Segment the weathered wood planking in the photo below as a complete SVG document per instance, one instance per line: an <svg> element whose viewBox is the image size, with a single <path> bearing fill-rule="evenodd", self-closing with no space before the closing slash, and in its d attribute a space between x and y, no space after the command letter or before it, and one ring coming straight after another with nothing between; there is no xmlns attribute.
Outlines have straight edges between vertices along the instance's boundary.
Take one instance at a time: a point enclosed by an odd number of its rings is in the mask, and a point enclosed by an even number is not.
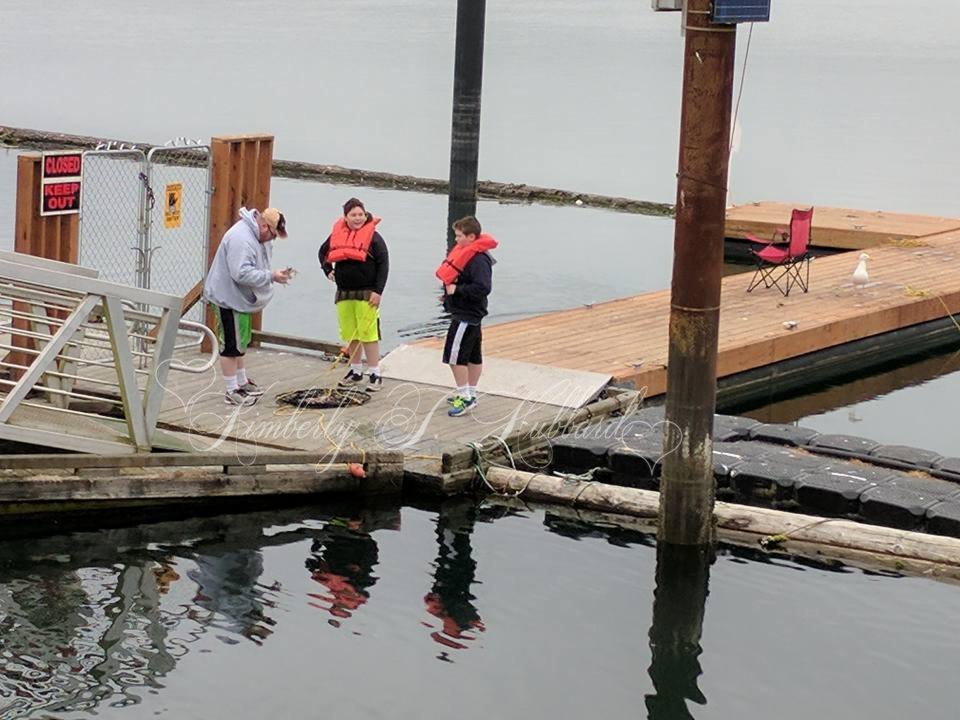
<svg viewBox="0 0 960 720"><path fill-rule="evenodd" d="M750 274L731 275L723 279L720 318L718 377L724 377L863 338L960 313L960 230L923 238L912 245L888 245L871 249L870 283L862 289L853 287L850 277L857 261L855 253L813 259L810 274L810 293L795 290L786 298L775 289L746 292ZM484 329L484 350L487 355L611 374L617 383L645 387L649 396L665 393L668 347L669 289L493 326ZM439 348L439 339L427 339L421 342ZM797 323L793 331L783 326L788 320Z"/></svg>
<svg viewBox="0 0 960 720"><path fill-rule="evenodd" d="M140 470L137 474L108 473L96 476L47 474L28 477L0 477L0 514L15 513L17 503L120 500L166 500L319 493L351 491L382 492L399 488L400 472L391 477L371 478L354 478L343 465L324 468L311 467L292 469L288 466L272 472L261 466L253 466L246 474L228 473L199 469L171 471L160 469L152 472Z"/></svg>
<svg viewBox="0 0 960 720"><path fill-rule="evenodd" d="M921 237L960 229L960 218L949 218L815 206L811 241L814 246L849 250L870 248L886 243L907 241ZM769 240L778 229L788 228L792 209L810 207L806 205L764 201L728 207L726 218L726 236L730 238L745 239L748 233Z"/></svg>
<svg viewBox="0 0 960 720"><path fill-rule="evenodd" d="M250 376L265 388L265 395L251 408L238 408L224 403L222 378L214 371L197 375L171 371L159 418L160 427L181 432L179 437L197 441L194 451L248 454L256 450L327 452L338 450L373 453L391 450L403 451L407 468L427 475L440 476L442 455L465 448L468 442L480 442L491 436L506 436L542 423L549 424L568 413L567 409L490 395L483 395L479 405L470 415L460 418L447 417L449 388L385 379L382 390L364 405L336 409L296 411L293 407L278 405L274 399L280 393L317 386L334 387L345 372L345 364L326 361L315 355L263 348L250 348L245 361ZM181 363L197 356L179 352L177 358Z"/></svg>

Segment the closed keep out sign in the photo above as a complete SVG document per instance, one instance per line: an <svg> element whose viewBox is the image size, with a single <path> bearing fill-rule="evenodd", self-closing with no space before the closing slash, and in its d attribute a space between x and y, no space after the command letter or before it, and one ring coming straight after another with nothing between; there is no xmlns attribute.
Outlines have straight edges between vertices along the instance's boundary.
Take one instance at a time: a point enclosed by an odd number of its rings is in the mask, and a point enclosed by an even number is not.
<svg viewBox="0 0 960 720"><path fill-rule="evenodd" d="M82 181L82 152L69 152L45 153L42 158L41 189L42 187L40 215L70 214L79 212Z"/></svg>
<svg viewBox="0 0 960 720"><path fill-rule="evenodd" d="M43 185L42 206L42 214L56 214L79 211L81 181L69 181L67 182L51 182Z"/></svg>

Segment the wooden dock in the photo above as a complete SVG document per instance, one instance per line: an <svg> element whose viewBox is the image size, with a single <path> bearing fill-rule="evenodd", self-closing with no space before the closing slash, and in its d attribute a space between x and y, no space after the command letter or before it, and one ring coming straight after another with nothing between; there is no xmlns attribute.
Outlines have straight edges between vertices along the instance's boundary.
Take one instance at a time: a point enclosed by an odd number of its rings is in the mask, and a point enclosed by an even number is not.
<svg viewBox="0 0 960 720"><path fill-rule="evenodd" d="M812 260L809 294L796 289L786 298L774 288L746 292L750 274L731 275L723 278L718 349L718 378L726 378L869 338L947 318L960 312L960 229L870 249L870 283L862 288L854 287L850 278L857 262L857 254L839 254ZM493 326L484 330L484 353L489 356L609 374L617 385L646 390L647 398L665 393L670 295L669 289ZM430 338L421 343L439 348L440 340ZM949 330L960 340L960 323Z"/></svg>
<svg viewBox="0 0 960 720"><path fill-rule="evenodd" d="M908 243L922 237L960 230L960 218L950 218L815 206L811 242L815 248L838 250L859 250L883 245ZM764 201L734 206L727 210L726 238L742 240L749 234L766 239L771 238L777 230L789 227L791 212L794 207L809 207L809 205Z"/></svg>
<svg viewBox="0 0 960 720"><path fill-rule="evenodd" d="M636 393L614 391L579 407L567 407L521 398L484 394L477 408L463 418L447 417L449 386L384 377L383 388L364 404L322 409L298 408L276 402L278 394L315 387L335 387L345 372L345 364L305 351L312 341L269 334L275 341L294 344L296 349L259 347L248 350L246 361L248 372L266 391L257 405L241 408L224 403L222 379L215 371L199 374L170 373L157 425L179 448L220 458L213 465L274 465L284 453L322 453L330 464L359 463L367 466L364 456L376 465L402 455L404 472L420 489L448 493L466 488L473 479L474 443L485 458L506 458L508 449L519 460L550 437L636 404ZM196 351L176 355L179 362L189 362ZM439 364L438 353L430 359ZM317 349L331 345L315 343ZM243 457L243 464L230 458Z"/></svg>
<svg viewBox="0 0 960 720"><path fill-rule="evenodd" d="M250 349L247 370L267 392L257 405L243 409L224 404L222 382L217 372L169 374L158 422L166 449L182 451L177 462L100 457L90 461L74 454L58 460L21 458L0 503L23 504L33 491L40 502L168 499L176 497L254 495L260 492L309 493L342 489L396 489L399 471L418 488L448 493L466 489L474 478L476 457L532 461L545 440L580 425L635 408L639 398L661 396L666 390L670 290L663 290L485 328L484 349L489 371L480 405L466 418L448 418L446 399L451 390L426 373L385 379L383 389L364 404L321 410L299 409L276 403L277 395L293 390L335 386L346 369L326 355L334 346L306 339L260 334L270 347ZM855 288L851 279L857 253L836 254L812 260L809 294L795 289L789 297L763 287L747 294L748 273L723 278L717 376L722 387L750 384L757 372L779 372L778 381L808 382L821 358L830 354L867 364L886 353L912 354L920 346L908 345L899 333L918 331L918 342L960 343L960 255L960 220L889 215L860 223L854 210L814 216L829 230L826 237L871 237L848 242L871 245L870 283ZM516 375L514 362L610 377L611 388L566 406L494 390L497 362L508 376ZM85 426L90 437L109 438L119 420L104 417ZM433 361L439 362L441 340L429 339L413 344ZM357 483L348 464L365 466L368 481ZM43 426L43 417L30 417L26 426ZM24 474L44 478L34 486ZM322 475L307 466L324 463ZM524 377L540 382L538 370ZM768 224L779 224L771 209ZM789 205L776 210L789 217Z"/></svg>

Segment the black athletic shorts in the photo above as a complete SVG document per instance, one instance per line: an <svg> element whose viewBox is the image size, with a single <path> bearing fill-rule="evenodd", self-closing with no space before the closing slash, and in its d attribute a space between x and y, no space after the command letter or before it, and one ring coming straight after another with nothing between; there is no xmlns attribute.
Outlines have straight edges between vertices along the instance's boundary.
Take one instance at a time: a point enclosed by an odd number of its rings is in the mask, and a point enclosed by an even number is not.
<svg viewBox="0 0 960 720"><path fill-rule="evenodd" d="M471 324L457 320L453 320L447 333L442 360L444 364L455 365L482 364L482 332L480 324Z"/></svg>

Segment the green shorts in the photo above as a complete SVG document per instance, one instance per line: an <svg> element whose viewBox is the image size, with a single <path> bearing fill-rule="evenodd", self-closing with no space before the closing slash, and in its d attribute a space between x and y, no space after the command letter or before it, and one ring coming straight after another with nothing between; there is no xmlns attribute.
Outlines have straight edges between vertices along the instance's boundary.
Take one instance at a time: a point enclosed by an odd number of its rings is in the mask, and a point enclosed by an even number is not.
<svg viewBox="0 0 960 720"><path fill-rule="evenodd" d="M379 308L372 305L366 300L343 299L336 303L341 339L345 342L350 342L356 340L363 342L375 342L380 340L380 325Z"/></svg>
<svg viewBox="0 0 960 720"><path fill-rule="evenodd" d="M216 328L220 349L220 356L225 357L242 357L251 341L252 335L252 318L250 313L236 311L214 305L214 313L216 320Z"/></svg>

